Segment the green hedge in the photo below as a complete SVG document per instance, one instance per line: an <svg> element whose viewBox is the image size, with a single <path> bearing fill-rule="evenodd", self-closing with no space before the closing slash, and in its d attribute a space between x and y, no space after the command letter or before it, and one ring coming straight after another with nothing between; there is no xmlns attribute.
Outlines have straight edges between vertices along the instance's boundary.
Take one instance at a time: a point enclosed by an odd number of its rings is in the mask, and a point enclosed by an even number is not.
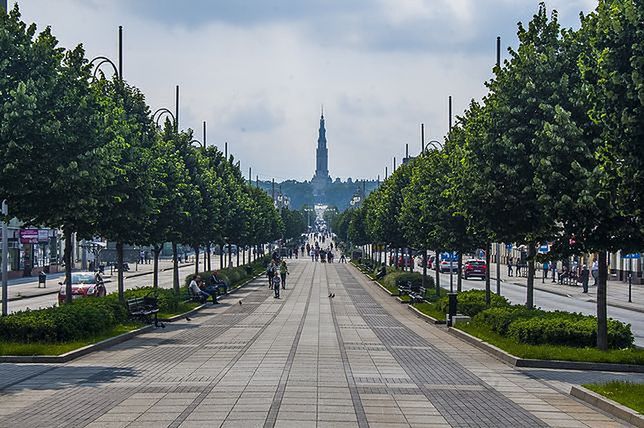
<svg viewBox="0 0 644 428"><path fill-rule="evenodd" d="M240 267L227 268L216 270L218 273L218 277L225 281L228 287L233 287L251 278L255 275L257 275L265 271L267 266L270 262L271 258L270 256L264 256L251 263L250 265L238 266ZM203 280L207 281L214 271L207 271L203 272L200 272L199 275ZM194 274L191 274L185 277L185 287L189 286L191 280ZM250 268L250 274L249 271L249 266Z"/></svg>
<svg viewBox="0 0 644 428"><path fill-rule="evenodd" d="M135 298L150 295L157 298L157 302L160 312L169 313L177 311L181 302L184 300L187 295L187 291L178 294L172 289L157 288L156 290L150 286L125 290L125 299ZM110 294L108 298L116 298L116 294Z"/></svg>
<svg viewBox="0 0 644 428"><path fill-rule="evenodd" d="M91 298L81 299L69 304L44 309L20 311L0 318L0 338L9 341L16 341L24 343L41 342L62 342L83 339L111 329L128 319L128 315L125 306L119 303L117 299L108 297L104 298Z"/></svg>
<svg viewBox="0 0 644 428"><path fill-rule="evenodd" d="M488 308L485 302L485 290L469 290L457 294L457 312L464 315L472 317ZM508 301L503 297L493 293L491 293L490 300L490 307L505 307L510 305ZM438 299L436 303L436 308L443 313L447 313L449 308L449 301L447 296Z"/></svg>
<svg viewBox="0 0 644 428"><path fill-rule="evenodd" d="M520 306L488 309L480 313L473 319L474 323L484 325L494 332L508 337L519 343L535 345L547 344L552 345L561 345L575 347L591 347L596 345L597 325L596 317L575 313L557 311L551 312L536 309L530 310ZM634 339L630 325L609 318L608 325L608 335L609 349L620 349L633 347Z"/></svg>

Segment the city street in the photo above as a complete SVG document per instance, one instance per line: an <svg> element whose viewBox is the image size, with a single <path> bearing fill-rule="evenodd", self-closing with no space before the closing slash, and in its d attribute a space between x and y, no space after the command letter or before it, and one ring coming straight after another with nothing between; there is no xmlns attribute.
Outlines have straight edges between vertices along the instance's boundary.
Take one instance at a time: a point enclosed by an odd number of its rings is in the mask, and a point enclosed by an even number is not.
<svg viewBox="0 0 644 428"><path fill-rule="evenodd" d="M220 305L208 308L193 317L62 365L0 364L0 427L46 427L57 426L120 427L384 427L455 427L478 426L511 427L615 427L623 424L567 395L568 386L594 379L607 380L616 378L642 381L642 375L514 369L446 333L445 328L427 324L385 294L349 264L326 264L291 260L289 280L280 300L273 298L263 279L258 279Z"/></svg>

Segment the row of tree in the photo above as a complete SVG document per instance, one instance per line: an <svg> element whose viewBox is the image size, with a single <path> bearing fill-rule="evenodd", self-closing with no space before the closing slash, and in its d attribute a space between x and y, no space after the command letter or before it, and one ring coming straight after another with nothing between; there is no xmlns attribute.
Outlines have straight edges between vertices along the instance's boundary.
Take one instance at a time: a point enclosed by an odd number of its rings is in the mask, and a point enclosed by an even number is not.
<svg viewBox="0 0 644 428"><path fill-rule="evenodd" d="M449 133L441 150L428 151L401 167L367 198L363 206L337 218L335 230L342 237L344 232L355 244L382 243L396 247L469 252L476 248L486 248L489 266L490 242L518 243L527 245L529 269L526 305L532 309L536 250L543 241L552 243L548 258L555 259L577 254L596 254L599 270L597 296L598 348L607 349L606 285L607 275L607 252L620 250L626 252L642 251L644 242L643 198L644 194L644 2L632 0L600 0L595 11L581 18L581 27L575 31L561 28L555 11L549 16L543 3L527 27L518 24L518 49L509 49L509 59L494 69L495 77L486 84L490 92L479 102L473 101ZM489 273L485 288L490 299Z"/></svg>
<svg viewBox="0 0 644 428"><path fill-rule="evenodd" d="M187 244L195 249L198 261L199 248L209 248L211 244L235 243L241 246L255 245L279 238L283 232L283 222L270 197L263 191L247 184L231 156L227 159L216 147L198 148L193 145L192 130L181 131L175 122L167 120L161 128L157 127L142 93L118 76L109 80L92 68L81 45L69 51L59 47L49 28L37 35L35 25L25 25L16 6L9 14L0 13L0 153L0 198L8 200L11 215L28 224L62 229L65 239L64 261L67 273L67 298L71 299L72 236L75 232L79 238L101 237L116 242L118 265L122 265L124 244L150 245L154 250L154 286L158 284L158 260L163 242L171 242L174 250L174 288L179 288L177 244ZM123 297L123 274L119 268L118 279L119 297Z"/></svg>

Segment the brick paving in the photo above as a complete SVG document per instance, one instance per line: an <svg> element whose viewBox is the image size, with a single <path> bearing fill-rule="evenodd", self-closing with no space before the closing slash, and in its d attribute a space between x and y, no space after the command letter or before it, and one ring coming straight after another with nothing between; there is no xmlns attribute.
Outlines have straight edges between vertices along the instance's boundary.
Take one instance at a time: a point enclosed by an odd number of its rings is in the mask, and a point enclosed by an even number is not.
<svg viewBox="0 0 644 428"><path fill-rule="evenodd" d="M188 321L180 321L66 364L0 364L0 427L440 427L603 427L624 426L618 421L568 396L569 385L595 378L610 379L617 375L605 373L589 374L582 372L514 369L446 333L442 328L426 324L375 287L350 265L322 264L293 260L287 290L283 290L282 299L274 299L264 280L257 280L219 306L209 307Z"/></svg>

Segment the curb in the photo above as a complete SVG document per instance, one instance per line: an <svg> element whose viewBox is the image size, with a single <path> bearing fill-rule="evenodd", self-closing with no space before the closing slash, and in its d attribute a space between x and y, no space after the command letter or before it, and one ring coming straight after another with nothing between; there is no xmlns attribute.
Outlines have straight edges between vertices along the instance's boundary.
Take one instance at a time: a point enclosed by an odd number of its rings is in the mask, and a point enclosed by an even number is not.
<svg viewBox="0 0 644 428"><path fill-rule="evenodd" d="M416 308L412 305L408 305L408 309L412 311L417 316L422 319L426 322L432 324L438 325L442 325L446 324L446 320L439 320L422 312Z"/></svg>
<svg viewBox="0 0 644 428"><path fill-rule="evenodd" d="M138 329L112 337L96 343L88 345L61 355L51 355L15 356L0 356L0 363L64 363L88 354L95 351L101 350L114 345L125 341L133 337L146 332L154 328L154 325L147 325Z"/></svg>
<svg viewBox="0 0 644 428"><path fill-rule="evenodd" d="M517 357L501 349L463 331L455 328L450 327L447 332L487 352L502 361L512 366L522 368L540 368L553 369L576 370L606 371L619 372L644 373L644 365L587 362L554 360L548 360L526 359Z"/></svg>
<svg viewBox="0 0 644 428"><path fill-rule="evenodd" d="M602 410L639 428L644 428L644 416L627 407L590 390L581 386L572 386L570 393L570 395L596 407Z"/></svg>

